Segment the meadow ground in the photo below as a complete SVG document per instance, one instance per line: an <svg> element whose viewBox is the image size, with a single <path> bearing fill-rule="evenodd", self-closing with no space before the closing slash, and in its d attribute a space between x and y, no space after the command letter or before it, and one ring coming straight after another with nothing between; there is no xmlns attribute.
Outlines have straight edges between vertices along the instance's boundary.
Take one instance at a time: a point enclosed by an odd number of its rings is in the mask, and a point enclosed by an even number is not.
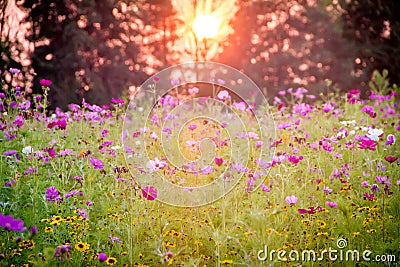
<svg viewBox="0 0 400 267"><path fill-rule="evenodd" d="M0 96L1 181L0 198L0 266L218 266L222 265L243 266L369 266L399 263L400 259L400 189L399 147L396 141L400 132L399 90L386 85L378 79L367 99L361 99L359 90L350 90L343 93L329 92L325 87L318 101L303 88L281 91L269 108L274 117L276 129L275 138L268 148L275 152L268 162L253 156L263 144L257 131L228 133L213 121L193 120L181 132L178 139L174 134L177 128L159 126L180 101L172 96L164 97L154 114L148 117L143 115L140 106L132 107L130 123L138 131L125 131L127 101L114 98L109 106L97 106L84 102L80 105L71 104L67 113L57 110L46 117L47 95L36 96L29 102L17 88ZM228 170L232 177L242 177L228 194L211 203L195 207L177 207L156 200L162 195L157 186L140 184L142 177L164 176L169 182L187 188L207 185ZM169 153L183 153L185 159L196 160L202 157L199 140L206 137L213 140L213 155L201 170L189 165L184 168L175 168L164 156ZM234 138L237 142L250 143L248 164L244 166L228 159ZM252 121L251 108L238 102L226 101L243 121ZM216 113L225 112L203 102L184 113L188 118L207 109ZM162 150L163 140L155 129L159 129L178 143L171 152ZM47 93L51 82L42 79L42 85ZM145 146L147 155L137 153ZM232 132L238 126L230 124ZM149 127L142 127L147 120Z"/></svg>

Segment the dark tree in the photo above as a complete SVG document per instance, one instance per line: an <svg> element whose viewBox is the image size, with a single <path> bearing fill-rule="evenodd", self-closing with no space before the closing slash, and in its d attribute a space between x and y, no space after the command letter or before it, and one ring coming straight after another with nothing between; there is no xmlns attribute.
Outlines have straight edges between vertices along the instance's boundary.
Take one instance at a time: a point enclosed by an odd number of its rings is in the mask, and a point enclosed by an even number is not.
<svg viewBox="0 0 400 267"><path fill-rule="evenodd" d="M389 72L389 78L392 83L400 84L400 78L399 74L400 68L400 5L398 1L392 0L382 0L378 1L374 0L340 0L339 3L344 10L342 17L344 33L345 37L356 42L357 46L356 52L358 58L355 63L355 71L366 75L366 79L369 79L374 69L381 71L386 68Z"/></svg>
<svg viewBox="0 0 400 267"><path fill-rule="evenodd" d="M22 70L22 66L19 60L19 57L23 50L22 46L15 37L16 36L11 36L11 27L10 22L12 22L12 18L10 18L10 5L11 3L7 0L0 0L0 70L3 71L7 70L10 68L16 68ZM7 79L4 88L0 88L0 90L6 89L11 85L9 80L8 82ZM4 73L0 74L4 76Z"/></svg>
<svg viewBox="0 0 400 267"><path fill-rule="evenodd" d="M318 1L313 4L303 0L289 1L260 1L241 1L241 6L233 22L235 33L230 36L229 43L220 57L221 61L244 71L270 96L276 94L277 90L303 86L317 94L326 88L324 79L331 79L335 85L346 89L354 85L357 79L351 75L354 52L354 44L343 39L340 26L336 21L338 17L337 13L329 11L333 7Z"/></svg>
<svg viewBox="0 0 400 267"><path fill-rule="evenodd" d="M128 12L126 3L116 0L62 0L58 1L40 0L25 0L22 5L26 10L28 14L26 21L33 25L28 40L34 43L35 49L31 56L33 68L37 74L34 83L34 91L39 92L40 88L38 81L43 78L53 80L53 88L51 98L53 108L57 106L64 108L68 104L74 102L80 102L83 97L92 103L102 104L109 102L111 96L117 97L131 85L135 82L139 83L145 79L146 75L135 66L139 49L132 39L137 32L131 30L133 15L140 19L140 12Z"/></svg>

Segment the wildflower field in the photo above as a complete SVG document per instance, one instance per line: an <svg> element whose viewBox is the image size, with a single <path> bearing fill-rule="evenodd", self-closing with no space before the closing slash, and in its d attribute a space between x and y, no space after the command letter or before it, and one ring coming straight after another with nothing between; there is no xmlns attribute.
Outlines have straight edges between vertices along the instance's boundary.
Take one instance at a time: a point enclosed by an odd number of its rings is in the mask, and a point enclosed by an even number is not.
<svg viewBox="0 0 400 267"><path fill-rule="evenodd" d="M343 90L340 94L327 85L318 96L311 95L305 88L282 90L270 102L269 110L274 119L274 132L266 149L271 153L270 161L259 158L259 150L266 145L257 129L252 130L252 107L235 99L229 90L219 90L217 100L229 106L246 126L228 120L227 111L217 107L205 97L170 116L175 107L199 94L198 88L192 87L182 96L172 94L163 96L156 104L151 114L145 114L143 108L150 105L145 98L134 104L125 99L114 99L105 107L84 102L69 105L69 111L48 112L47 93L51 87L51 80L40 80L45 95L35 95L28 100L18 86L0 95L1 186L0 197L0 266L225 266L392 266L400 260L400 155L397 140L400 130L399 89L385 80L385 76L376 72L369 94L364 98L358 89ZM195 196L195 190L220 178L230 185L230 190L213 201L200 205L171 205L166 201L157 201L164 195L156 184L142 184L143 179L160 177ZM245 152L249 155L247 165L231 160ZM177 160L172 165L170 157L181 152L187 163ZM200 170L188 163L204 158L205 164ZM228 121L222 124L212 119L196 118L197 113ZM359 251L359 258L344 259L347 251ZM315 254L302 259L303 250L314 250ZM178 193L172 192L170 202L181 198ZM187 122L179 127L173 123L180 118ZM164 142L170 142L171 151L163 149ZM328 257L329 251L335 254L336 258ZM148 154L139 154L144 147ZM205 138L213 142L200 143ZM18 70L4 70L13 74ZM168 139L160 138L163 132ZM173 167L182 164L184 168Z"/></svg>

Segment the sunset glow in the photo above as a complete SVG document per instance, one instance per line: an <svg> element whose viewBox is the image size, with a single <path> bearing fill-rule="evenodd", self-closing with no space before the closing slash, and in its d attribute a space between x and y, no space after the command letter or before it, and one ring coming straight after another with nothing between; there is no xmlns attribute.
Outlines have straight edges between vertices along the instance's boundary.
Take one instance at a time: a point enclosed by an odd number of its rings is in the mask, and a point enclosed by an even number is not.
<svg viewBox="0 0 400 267"><path fill-rule="evenodd" d="M229 35L234 33L231 23L238 9L237 0L217 0L213 1L207 0L201 0L197 1L195 7L192 0L174 0L173 3L174 8L177 12L177 17L184 23L178 26L177 30L177 34L183 37L174 44L178 51L184 50L191 52L186 59L184 55L179 57L180 61L192 60L195 58L199 58L203 60L210 60L218 53Z"/></svg>
<svg viewBox="0 0 400 267"><path fill-rule="evenodd" d="M216 17L215 15L203 14L199 14L195 19L192 26L195 33L198 39L210 38L214 38L218 35L219 27L221 23L221 20Z"/></svg>

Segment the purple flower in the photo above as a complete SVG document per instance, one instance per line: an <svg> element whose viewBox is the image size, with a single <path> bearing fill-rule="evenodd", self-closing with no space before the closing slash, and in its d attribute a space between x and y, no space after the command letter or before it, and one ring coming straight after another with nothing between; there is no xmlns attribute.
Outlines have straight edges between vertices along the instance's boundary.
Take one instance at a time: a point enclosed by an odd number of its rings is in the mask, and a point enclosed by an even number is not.
<svg viewBox="0 0 400 267"><path fill-rule="evenodd" d="M19 128L24 124L24 117L23 117L19 115L17 116L16 117L13 123L15 125Z"/></svg>
<svg viewBox="0 0 400 267"><path fill-rule="evenodd" d="M61 262L64 261L64 257L65 255L65 260L67 260L67 262L70 258L70 252L72 248L70 245L61 245L56 248L53 258L59 258L59 259Z"/></svg>
<svg viewBox="0 0 400 267"><path fill-rule="evenodd" d="M332 193L333 190L327 186L325 186L324 185L323 190L326 194L328 194Z"/></svg>
<svg viewBox="0 0 400 267"><path fill-rule="evenodd" d="M29 230L32 235L34 235L38 232L38 228L34 225L32 226L31 226Z"/></svg>
<svg viewBox="0 0 400 267"><path fill-rule="evenodd" d="M90 162L94 168L95 169L102 169L104 168L104 164L103 163L100 159L94 158L90 158Z"/></svg>
<svg viewBox="0 0 400 267"><path fill-rule="evenodd" d="M64 149L66 150L61 150L59 153L60 156L64 156L68 155L73 154L74 151L70 149Z"/></svg>
<svg viewBox="0 0 400 267"><path fill-rule="evenodd" d="M17 232L22 232L26 230L26 226L25 228L24 223L22 220L15 220L12 216L8 215L4 215L0 213L0 227L1 227L7 230Z"/></svg>
<svg viewBox="0 0 400 267"><path fill-rule="evenodd" d="M111 234L108 236L110 240L114 243L118 243L122 241L121 240L119 237L112 236Z"/></svg>
<svg viewBox="0 0 400 267"><path fill-rule="evenodd" d="M361 184L362 187L368 187L369 185L370 184L366 181L363 181Z"/></svg>
<svg viewBox="0 0 400 267"><path fill-rule="evenodd" d="M376 176L376 181L381 184L385 184L387 182L387 178L389 177L385 176Z"/></svg>
<svg viewBox="0 0 400 267"><path fill-rule="evenodd" d="M337 207L338 204L335 202L326 201L326 204L330 207L334 208Z"/></svg>
<svg viewBox="0 0 400 267"><path fill-rule="evenodd" d="M395 136L391 134L390 133L387 137L386 145L388 146L394 144L395 142Z"/></svg>
<svg viewBox="0 0 400 267"><path fill-rule="evenodd" d="M10 151L5 151L3 154L3 155L8 156L10 156L18 154L19 153L15 150L8 150Z"/></svg>
<svg viewBox="0 0 400 267"><path fill-rule="evenodd" d="M56 190L54 186L52 186L46 189L46 199L51 202L57 202L61 200L61 198L60 194L58 190Z"/></svg>
<svg viewBox="0 0 400 267"><path fill-rule="evenodd" d="M298 202L298 198L295 196L287 196L285 199L285 200L288 204L293 205L297 203Z"/></svg>
<svg viewBox="0 0 400 267"><path fill-rule="evenodd" d="M107 256L105 253L99 253L98 255L98 259L101 263L102 262L106 261L108 257Z"/></svg>
<svg viewBox="0 0 400 267"><path fill-rule="evenodd" d="M64 194L64 197L67 199L72 196L76 195L83 196L84 194L82 191L78 190L74 190L69 193Z"/></svg>
<svg viewBox="0 0 400 267"><path fill-rule="evenodd" d="M378 185L377 184L373 184L371 187L371 191L373 192L378 191L380 191L380 189Z"/></svg>
<svg viewBox="0 0 400 267"><path fill-rule="evenodd" d="M81 208L78 208L77 211L79 214L80 215L85 219L89 218L88 217L88 212L85 210Z"/></svg>
<svg viewBox="0 0 400 267"><path fill-rule="evenodd" d="M19 69L15 68L9 68L10 73L15 74L17 74L21 72Z"/></svg>
<svg viewBox="0 0 400 267"><path fill-rule="evenodd" d="M263 191L268 193L269 191L270 193L270 190L267 185L263 184L261 184L260 187Z"/></svg>

